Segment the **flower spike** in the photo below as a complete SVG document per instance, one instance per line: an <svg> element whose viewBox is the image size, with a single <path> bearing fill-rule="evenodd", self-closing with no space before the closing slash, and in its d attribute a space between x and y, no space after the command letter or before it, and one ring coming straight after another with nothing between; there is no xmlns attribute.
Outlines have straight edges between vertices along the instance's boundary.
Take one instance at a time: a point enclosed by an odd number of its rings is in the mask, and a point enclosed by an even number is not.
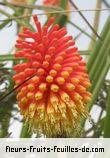
<svg viewBox="0 0 110 158"><path fill-rule="evenodd" d="M68 137L72 136L79 123L82 116L87 117L88 115L87 108L86 106L92 95L86 90L91 86L89 79L86 68L86 64L78 52L78 50L75 46L75 43L71 36L68 36L66 28L59 28L58 24L53 25L55 19L51 18L50 20L46 25L42 27L36 15L33 16L33 18L38 31L32 32L27 28L24 29L22 33L19 34L19 40L17 40L16 46L18 50L15 54L16 57L22 57L28 60L13 67L16 73L13 77L16 85L20 84L24 81L27 80L23 85L19 87L17 97L21 113L26 121L28 121L31 128L32 132L42 133L48 137L55 137L59 136L64 135ZM30 76L34 76L28 80Z"/></svg>

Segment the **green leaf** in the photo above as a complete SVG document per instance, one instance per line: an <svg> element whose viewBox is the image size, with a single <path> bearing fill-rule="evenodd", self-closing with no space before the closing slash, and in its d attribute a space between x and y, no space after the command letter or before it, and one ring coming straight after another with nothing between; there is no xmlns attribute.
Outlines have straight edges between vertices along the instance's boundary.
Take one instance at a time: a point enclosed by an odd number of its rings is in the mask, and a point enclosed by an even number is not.
<svg viewBox="0 0 110 158"><path fill-rule="evenodd" d="M21 131L20 138L30 138L31 137L31 133L29 131L29 127L28 123L24 123Z"/></svg>
<svg viewBox="0 0 110 158"><path fill-rule="evenodd" d="M90 34L85 31L80 27L74 23L72 21L68 20L69 23L77 29L83 33L88 37L93 40L95 40Z"/></svg>
<svg viewBox="0 0 110 158"><path fill-rule="evenodd" d="M93 63L88 66L92 66L90 67L89 68L89 72L90 78L92 82L92 87L91 85L90 91L92 94L92 99L88 106L89 106L89 111L95 102L98 96L100 90L104 82L106 76L109 69L110 64L108 61L107 63L107 58L110 53L110 26L109 28L110 24L110 19L108 19L106 24L103 30L102 34L104 39L103 38L103 42L99 42L101 41L99 39L96 44L95 51L94 50L92 55L91 55L89 60L88 63L89 65L89 62ZM97 49L97 53L96 51Z"/></svg>
<svg viewBox="0 0 110 158"><path fill-rule="evenodd" d="M108 93L108 94L106 106L106 116L104 126L104 138L110 138L110 88L109 86Z"/></svg>
<svg viewBox="0 0 110 158"><path fill-rule="evenodd" d="M110 28L109 31L108 30L107 35L105 39L101 45L101 47L99 51L97 53L98 55L95 59L94 63L89 72L90 78L92 81L94 79L95 75L96 74L99 67L101 67L101 62L102 64L105 60L106 61L107 58L106 58L108 51L106 50L110 48L108 48L110 45ZM95 55L94 56L95 58Z"/></svg>
<svg viewBox="0 0 110 158"><path fill-rule="evenodd" d="M96 32L97 32L99 27L100 19L101 12L99 12L95 11L94 22L94 23L93 27ZM91 49L93 49L97 38L96 33L95 35L92 31L92 36L94 40L95 38L94 42L92 39L89 46L89 49L93 50ZM102 4L101 0L97 0L96 4L96 8L100 8L101 9Z"/></svg>
<svg viewBox="0 0 110 158"><path fill-rule="evenodd" d="M14 55L10 54L6 54L8 55L0 55L0 61L13 61L26 60L23 58L15 58Z"/></svg>
<svg viewBox="0 0 110 158"><path fill-rule="evenodd" d="M101 34L101 36L103 40L103 42L99 40L96 43L96 45L93 52L92 52L88 61L87 67L89 72L91 81L92 81L92 85L90 89L91 94L92 92L92 96L91 100L87 106L89 111L90 111L97 99L100 91L102 87L102 85L103 85L107 74L109 70L110 64L109 60L106 59L108 59L108 55L110 55L110 16L107 20L107 21ZM82 119L81 121L81 125L83 128L86 120L84 119Z"/></svg>
<svg viewBox="0 0 110 158"><path fill-rule="evenodd" d="M94 31L94 33L98 38L99 40L100 38L100 37L97 32L96 32L92 26L89 22L81 11L78 11L79 14L82 18L87 24L92 31L93 33ZM74 2L71 0L69 0L72 6L77 10L79 10L79 9L75 3L76 2Z"/></svg>
<svg viewBox="0 0 110 158"><path fill-rule="evenodd" d="M92 92L92 99L90 103L88 105L89 111L90 111L95 102L98 97L99 92L103 84L108 71L110 66L110 64L107 62L104 67L99 77L98 78L97 83L96 81L95 86L93 85L91 85L95 87L94 88Z"/></svg>
<svg viewBox="0 0 110 158"><path fill-rule="evenodd" d="M10 21L8 20L3 21L0 25L0 30L4 28Z"/></svg>
<svg viewBox="0 0 110 158"><path fill-rule="evenodd" d="M2 21L12 21L9 19L13 18L13 15L15 18L15 14L11 15L2 9L0 7L0 13L6 16L7 17L9 18L5 20ZM26 23L26 22L16 18L17 19L13 19L20 25L23 26L27 26L31 28L32 29L34 28L30 25L28 24L30 23Z"/></svg>
<svg viewBox="0 0 110 158"><path fill-rule="evenodd" d="M105 38L107 34L109 29L110 29L110 16L109 16L105 25L102 31L101 36L102 41L100 40L97 41L94 49L92 55L91 53L91 57L90 57L88 62L87 65L88 71L90 71L92 67L93 66L96 59L99 54L98 52L99 52L101 47L103 43L103 41Z"/></svg>
<svg viewBox="0 0 110 158"><path fill-rule="evenodd" d="M99 121L94 129L94 133L93 137L96 138L98 138L103 135L103 129L104 125L105 117Z"/></svg>

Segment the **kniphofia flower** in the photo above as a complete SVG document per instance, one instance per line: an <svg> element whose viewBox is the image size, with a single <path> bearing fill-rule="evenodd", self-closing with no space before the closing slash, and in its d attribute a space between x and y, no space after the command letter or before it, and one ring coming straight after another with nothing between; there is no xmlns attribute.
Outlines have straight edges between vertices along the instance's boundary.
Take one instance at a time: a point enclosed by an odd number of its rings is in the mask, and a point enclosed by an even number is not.
<svg viewBox="0 0 110 158"><path fill-rule="evenodd" d="M49 6L57 6L62 7L61 4L62 1L60 0L43 0L43 4ZM69 10L70 8L69 2L67 1L66 9ZM67 13L68 19L70 17L70 13L68 11ZM64 7L63 9L65 9Z"/></svg>
<svg viewBox="0 0 110 158"><path fill-rule="evenodd" d="M44 5L54 6L54 5L58 6L60 2L60 0L45 0L43 1Z"/></svg>
<svg viewBox="0 0 110 158"><path fill-rule="evenodd" d="M82 116L87 117L88 114L86 106L92 95L86 90L90 87L90 83L86 68L85 62L78 52L78 50L72 37L67 35L66 27L60 28L58 24L53 25L55 19L51 18L46 25L42 27L35 14L33 17L37 30L36 32L31 32L28 28L24 28L23 33L20 33L17 42L16 46L18 50L15 54L16 58L22 57L28 60L26 61L13 67L16 72L13 78L17 86L24 81L31 77L30 79L20 86L17 92L17 97L19 104L20 110L25 120L30 124L30 129L34 132L38 132L42 133L48 137L53 137L64 134L70 137L79 123Z"/></svg>
<svg viewBox="0 0 110 158"><path fill-rule="evenodd" d="M13 3L21 4L26 3L24 4L28 3L28 0L9 0Z"/></svg>

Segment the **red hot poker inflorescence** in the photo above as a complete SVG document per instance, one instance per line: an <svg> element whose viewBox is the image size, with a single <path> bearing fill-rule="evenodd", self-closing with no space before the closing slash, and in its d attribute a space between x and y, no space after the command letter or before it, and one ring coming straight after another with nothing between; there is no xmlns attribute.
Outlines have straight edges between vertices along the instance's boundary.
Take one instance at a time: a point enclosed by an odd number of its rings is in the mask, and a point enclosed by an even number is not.
<svg viewBox="0 0 110 158"><path fill-rule="evenodd" d="M67 136L71 136L78 124L80 120L81 116L87 117L88 114L86 105L91 98L91 94L86 90L90 87L90 83L86 68L86 65L75 46L75 43L71 36L67 36L67 32L65 27L59 28L58 24L53 25L54 21L54 18L51 18L46 25L42 27L36 15L33 16L33 18L38 32L31 32L28 28L24 28L23 33L19 33L19 38L18 38L16 46L18 50L15 54L16 58L22 57L26 59L26 62L13 66L16 73L13 78L15 80L16 86L20 84L31 76L34 75L32 78L27 81L23 85L19 87L17 97L19 104L20 110L26 121L28 121L30 128L33 132L40 132L49 137L56 137L64 134Z"/></svg>
<svg viewBox="0 0 110 158"><path fill-rule="evenodd" d="M43 3L45 5L53 6L54 5L58 6L60 2L60 0L44 0Z"/></svg>

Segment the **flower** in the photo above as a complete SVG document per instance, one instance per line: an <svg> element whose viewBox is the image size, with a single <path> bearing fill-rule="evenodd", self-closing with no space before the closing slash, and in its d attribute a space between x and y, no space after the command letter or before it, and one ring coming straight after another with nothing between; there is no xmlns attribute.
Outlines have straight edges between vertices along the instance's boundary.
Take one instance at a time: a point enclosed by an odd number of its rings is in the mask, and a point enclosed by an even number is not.
<svg viewBox="0 0 110 158"><path fill-rule="evenodd" d="M16 85L18 85L28 79L30 79L23 84L18 88L18 92L17 97L19 104L20 110L26 121L28 121L30 128L33 132L40 132L49 137L53 137L64 134L67 136L71 136L75 129L79 123L82 116L87 117L88 113L86 105L91 98L91 94L86 90L90 87L90 83L86 68L86 65L79 53L74 41L71 36L67 35L66 27L60 28L58 24L53 25L54 21L54 18L51 18L46 25L42 27L35 14L33 17L37 30L36 32L31 32L28 28L24 28L23 33L20 33L17 42L16 46L18 50L15 54L16 58L22 57L28 60L25 61L13 67L16 73L13 77L15 81Z"/></svg>
<svg viewBox="0 0 110 158"><path fill-rule="evenodd" d="M28 0L10 0L12 3L23 4L23 3L27 4L28 2Z"/></svg>
<svg viewBox="0 0 110 158"><path fill-rule="evenodd" d="M44 5L54 6L54 5L58 6L60 2L60 0L45 0L43 1Z"/></svg>
<svg viewBox="0 0 110 158"><path fill-rule="evenodd" d="M64 6L62 6L61 1L62 0L43 0L43 4L47 6L55 6L63 7L64 11L65 9L69 10L70 8L69 2L67 0L66 4L66 8L64 4ZM69 19L70 16L70 12L67 12L66 14ZM46 13L48 13L47 10ZM49 18L48 14L47 15Z"/></svg>

